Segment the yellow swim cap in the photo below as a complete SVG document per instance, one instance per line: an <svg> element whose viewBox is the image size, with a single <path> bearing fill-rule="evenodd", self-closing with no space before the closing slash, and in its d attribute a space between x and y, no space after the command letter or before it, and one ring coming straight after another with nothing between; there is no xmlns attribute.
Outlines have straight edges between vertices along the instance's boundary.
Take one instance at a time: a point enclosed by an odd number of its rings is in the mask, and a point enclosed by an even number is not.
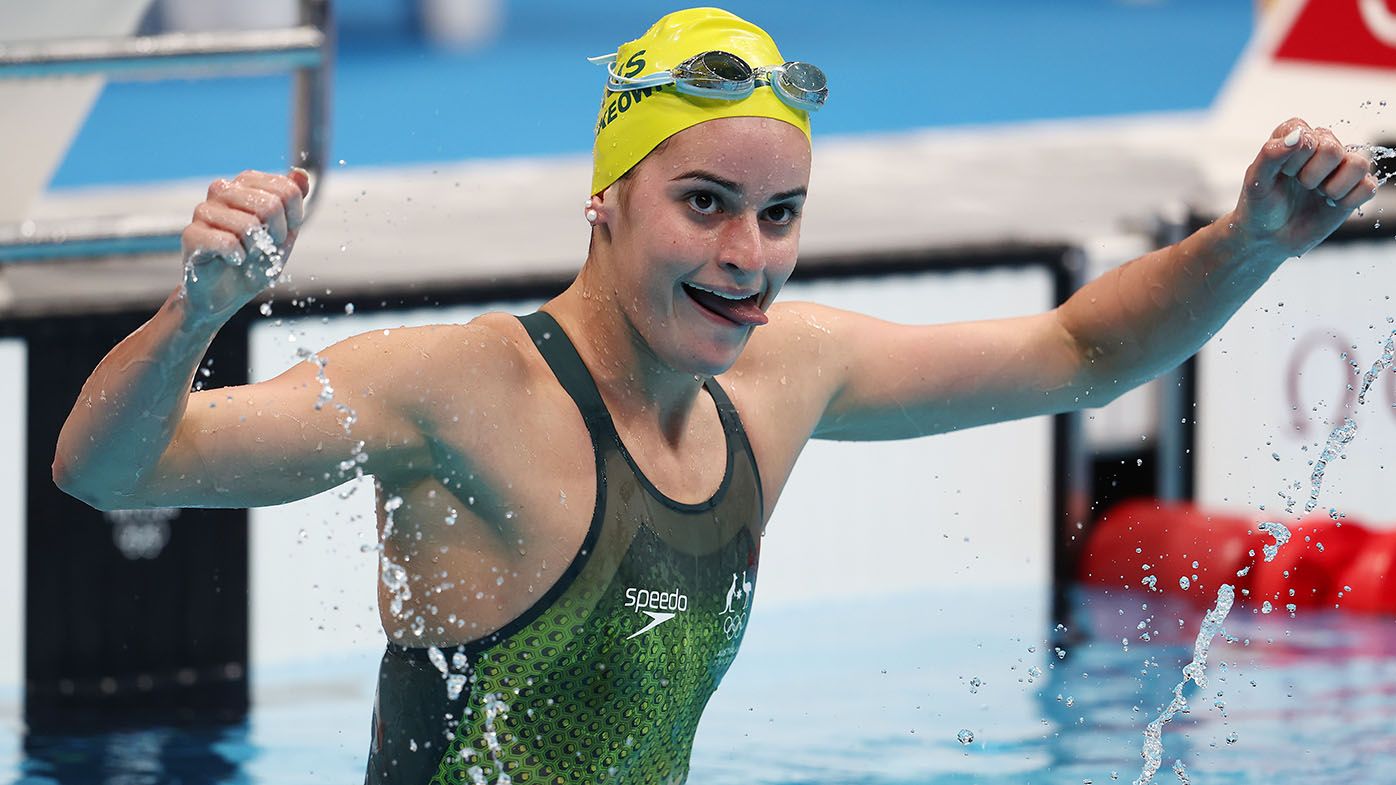
<svg viewBox="0 0 1396 785"><path fill-rule="evenodd" d="M770 87L759 87L749 96L740 100L695 97L678 93L671 84L658 88L604 93L596 127L592 195L601 193L668 137L704 121L726 117L750 116L771 118L787 122L801 129L809 139L811 131L808 113L785 104ZM667 71L697 54L717 49L737 55L753 67L782 65L785 61L771 38L762 28L718 8L694 8L671 13L658 20L644 35L619 47L615 60L615 72L625 77L639 77Z"/></svg>

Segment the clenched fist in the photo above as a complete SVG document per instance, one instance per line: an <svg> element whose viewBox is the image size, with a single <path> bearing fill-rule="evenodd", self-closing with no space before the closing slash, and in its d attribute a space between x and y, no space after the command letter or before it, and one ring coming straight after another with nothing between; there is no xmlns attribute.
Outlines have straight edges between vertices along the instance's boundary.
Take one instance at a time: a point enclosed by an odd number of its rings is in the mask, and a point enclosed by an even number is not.
<svg viewBox="0 0 1396 785"><path fill-rule="evenodd" d="M1379 183L1373 172L1371 159L1358 149L1347 149L1328 128L1312 128L1301 119L1294 118L1277 127L1247 172L1247 179L1235 212L1235 224L1251 243L1272 248L1283 256L1297 256L1314 247L1340 226L1350 213L1375 196Z"/></svg>
<svg viewBox="0 0 1396 785"><path fill-rule="evenodd" d="M286 176L246 170L232 180L220 179L209 186L206 199L195 208L192 221L181 234L185 273L182 293L192 317L220 324L275 281L285 263L304 218L304 198L309 191L309 175L297 167Z"/></svg>

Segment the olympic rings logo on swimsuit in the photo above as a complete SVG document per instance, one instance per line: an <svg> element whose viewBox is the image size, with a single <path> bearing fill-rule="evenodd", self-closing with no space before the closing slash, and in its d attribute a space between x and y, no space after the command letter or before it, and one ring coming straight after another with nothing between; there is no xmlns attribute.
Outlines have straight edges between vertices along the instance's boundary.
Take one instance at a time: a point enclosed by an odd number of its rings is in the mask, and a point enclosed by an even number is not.
<svg viewBox="0 0 1396 785"><path fill-rule="evenodd" d="M736 612L723 618L723 629L726 636L729 641L733 639L745 626L745 614L741 612Z"/></svg>
<svg viewBox="0 0 1396 785"><path fill-rule="evenodd" d="M738 574L733 572L731 585L727 591L725 608L719 615L723 617L723 629L727 639L731 640L744 629L746 618L745 612L750 605L753 586L747 572L743 571L739 580ZM740 607L734 609L733 602L738 599L745 600Z"/></svg>

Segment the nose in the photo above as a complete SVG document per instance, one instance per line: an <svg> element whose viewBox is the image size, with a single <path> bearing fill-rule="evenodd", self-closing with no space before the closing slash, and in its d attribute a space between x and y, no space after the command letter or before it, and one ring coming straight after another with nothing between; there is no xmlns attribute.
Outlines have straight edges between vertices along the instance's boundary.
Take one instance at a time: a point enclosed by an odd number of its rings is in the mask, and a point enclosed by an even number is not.
<svg viewBox="0 0 1396 785"><path fill-rule="evenodd" d="M719 250L719 261L724 268L738 274L749 275L760 273L765 267L762 251L761 235L759 221L756 215L743 212L724 222Z"/></svg>

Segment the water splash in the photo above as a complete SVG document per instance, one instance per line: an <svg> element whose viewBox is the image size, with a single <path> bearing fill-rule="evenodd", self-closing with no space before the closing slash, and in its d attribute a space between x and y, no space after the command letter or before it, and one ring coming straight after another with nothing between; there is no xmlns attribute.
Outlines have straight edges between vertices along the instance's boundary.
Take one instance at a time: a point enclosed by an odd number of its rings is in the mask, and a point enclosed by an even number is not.
<svg viewBox="0 0 1396 785"><path fill-rule="evenodd" d="M1172 702L1145 728L1142 754L1145 761L1141 775L1134 785L1147 785L1153 781L1163 760L1162 729L1179 711L1186 711L1187 705L1183 692L1188 681L1193 681L1200 688L1206 688L1205 666L1211 642L1216 635L1222 632L1222 625L1234 603L1234 587L1223 583L1219 589L1216 604L1206 614L1194 645L1194 658L1183 670L1183 679L1174 688ZM1311 474L1309 498L1305 506L1305 512L1312 512L1317 506L1327 464L1341 454L1342 449L1356 437L1357 423L1353 418L1345 418L1344 423L1331 432ZM1359 405L1365 403L1365 395L1384 369L1392 366L1396 350L1396 330L1386 339L1381 358L1364 375L1358 398ZM1276 541L1263 546L1264 562L1274 561L1279 551L1292 537L1287 527L1277 522L1261 522L1257 527ZM1191 785L1183 763L1179 760L1173 764L1173 770L1183 785ZM1370 147L1383 158L1396 156L1396 152L1388 148ZM1262 604L1261 613L1272 614L1275 608L1268 600ZM1282 493L1287 499L1286 512L1292 512L1293 499ZM1248 566L1237 572L1238 577L1246 575L1251 570ZM1287 604L1286 610L1294 614L1295 605Z"/></svg>
<svg viewBox="0 0 1396 785"><path fill-rule="evenodd" d="M1385 159L1391 159L1396 158L1396 149L1385 147L1380 145L1368 144L1353 144L1346 147L1350 151L1365 151L1374 164ZM1393 175L1389 173L1378 177L1378 186L1385 185Z"/></svg>
<svg viewBox="0 0 1396 785"><path fill-rule="evenodd" d="M504 770L504 766L500 760L502 748L498 741L498 734L495 728L496 720L504 720L508 718L509 707L497 693L488 693L483 698L485 717L485 729L483 735L489 756L496 770L497 776L496 785L510 785L513 781ZM484 782L483 777L480 782Z"/></svg>
<svg viewBox="0 0 1396 785"><path fill-rule="evenodd" d="M1357 397L1359 405L1365 405L1365 397L1371 386L1377 379L1382 371L1393 364L1393 356L1396 352L1396 330L1393 333L1387 337L1380 357L1364 375L1362 384Z"/></svg>
<svg viewBox="0 0 1396 785"><path fill-rule="evenodd" d="M454 701L458 699L468 680L467 666L469 661L463 651L458 648L452 655L449 665L444 654L437 646L428 646L428 658L441 673L444 681L448 700Z"/></svg>
<svg viewBox="0 0 1396 785"><path fill-rule="evenodd" d="M390 611L394 617L402 617L405 613L405 603L413 597L408 581L408 577L405 568L383 555L380 559L380 573L381 581L391 594Z"/></svg>
<svg viewBox="0 0 1396 785"><path fill-rule="evenodd" d="M1134 785L1147 785L1152 782L1161 765L1163 752L1162 735L1163 726L1169 722L1180 712L1187 711L1187 702L1183 692L1188 682L1193 681L1201 690L1207 687L1206 665L1212 641L1222 630L1222 625L1233 606L1235 598L1234 589L1230 584L1222 584L1219 588L1214 606L1205 616L1194 643L1193 658L1182 670L1183 678L1173 689L1173 698L1156 719L1149 723L1144 732L1144 742L1142 753L1145 762L1139 779L1134 781Z"/></svg>
<svg viewBox="0 0 1396 785"><path fill-rule="evenodd" d="M1327 466L1333 460L1341 456L1343 448L1355 438L1358 427L1357 421L1349 417L1329 434L1319 458L1315 460L1310 479L1310 493L1305 505L1305 512L1312 512L1317 506ZM1364 373L1357 399L1359 405L1365 405L1367 393L1385 369L1392 368L1396 358L1396 329L1386 338L1380 358ZM1396 157L1396 152L1386 148L1375 148L1386 152L1383 157ZM1286 512L1292 512L1294 499L1287 497ZM1358 367L1353 362L1354 372Z"/></svg>
<svg viewBox="0 0 1396 785"><path fill-rule="evenodd" d="M285 252L275 241L266 225L259 225L248 230L246 236L251 245L251 250L246 256L250 258L259 254L266 262L266 266L262 271L274 287L285 266ZM221 259L225 264L242 269L249 278L255 275L257 265L249 264L244 268L244 253L240 250L225 255L210 250L200 249L191 254L184 262L179 297L184 297L190 284L199 283L199 270L213 260ZM264 314L269 311L270 305L263 303Z"/></svg>
<svg viewBox="0 0 1396 785"><path fill-rule="evenodd" d="M285 255L283 251L271 235L266 225L259 225L249 230L247 234L254 250L266 260L266 265L262 272L275 285L276 280L285 267Z"/></svg>
<svg viewBox="0 0 1396 785"><path fill-rule="evenodd" d="M328 361L314 352L303 347L298 347L296 353L298 358L316 367L316 378L321 387L313 408L317 411L322 410L325 405L333 400L335 390L329 380L325 370Z"/></svg>
<svg viewBox="0 0 1396 785"><path fill-rule="evenodd" d="M1277 522L1262 522L1257 527L1274 538L1275 542L1263 546L1264 562L1272 562L1277 554L1280 547L1284 546L1291 538L1290 530L1282 524Z"/></svg>
<svg viewBox="0 0 1396 785"><path fill-rule="evenodd" d="M448 674L448 665L444 655L438 647L433 645L428 647L428 659L444 676Z"/></svg>
<svg viewBox="0 0 1396 785"><path fill-rule="evenodd" d="M1339 456L1343 448L1355 438L1357 431L1357 422L1351 418L1345 418L1343 425L1337 427L1331 432L1311 474L1309 499L1305 502L1305 512L1312 512L1317 506L1322 484L1328 463Z"/></svg>
<svg viewBox="0 0 1396 785"><path fill-rule="evenodd" d="M389 558L383 551L383 544L391 535L395 526L394 514L401 506L404 500L398 496L393 496L384 502L385 521L377 548L380 552L380 579L392 596L389 605L390 614L395 618L402 619L409 613L405 605L413 596L410 588L406 569ZM397 630L394 637L401 637L403 630Z"/></svg>
<svg viewBox="0 0 1396 785"><path fill-rule="evenodd" d="M336 417L345 433L351 436L353 427L357 422L357 413L353 408L342 402L334 402L335 391L328 377L326 370L329 361L317 353L300 346L296 351L298 359L316 366L316 378L321 387L313 407L318 412L333 401ZM341 475L346 475L352 471L356 480L364 476L363 466L368 460L364 441L358 440L351 447L349 457L339 463L337 467ZM345 498L352 493L352 489L340 497Z"/></svg>

